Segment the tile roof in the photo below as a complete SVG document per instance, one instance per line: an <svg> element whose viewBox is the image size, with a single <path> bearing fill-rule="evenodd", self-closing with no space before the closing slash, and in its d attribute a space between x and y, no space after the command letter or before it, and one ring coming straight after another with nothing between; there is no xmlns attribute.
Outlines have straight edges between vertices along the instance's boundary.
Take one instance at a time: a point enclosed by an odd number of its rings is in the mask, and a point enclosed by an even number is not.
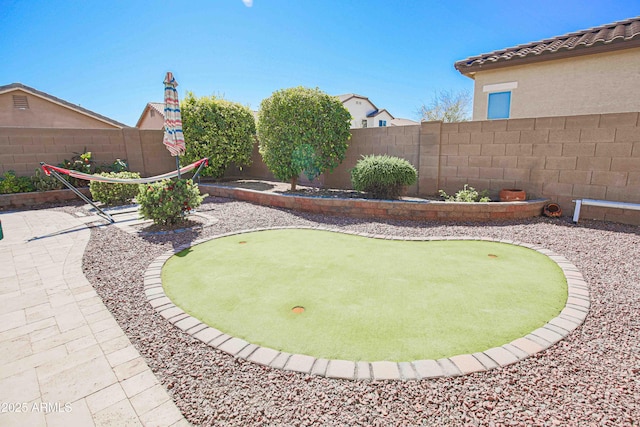
<svg viewBox="0 0 640 427"><path fill-rule="evenodd" d="M139 128L143 121L146 115L148 110L153 110L157 113L164 118L164 109L165 105L162 101L162 103L156 102L150 102L148 103L147 103L144 109L135 126L135 127Z"/></svg>
<svg viewBox="0 0 640 427"><path fill-rule="evenodd" d="M129 126L75 104L66 101L46 93L20 83L13 83L8 85L0 86L0 93L4 93L17 90L21 90L65 107L71 109L100 121L105 122L117 128L128 128Z"/></svg>
<svg viewBox="0 0 640 427"><path fill-rule="evenodd" d="M640 47L640 16L636 17L539 41L525 44L471 57L457 62L454 65L457 70L463 74L469 74L482 70L501 67L588 54L606 52L625 48Z"/></svg>
<svg viewBox="0 0 640 427"><path fill-rule="evenodd" d="M151 102L147 104L150 106L148 107L153 108L153 109L164 117L164 111L165 105L162 101L161 103L155 102Z"/></svg>

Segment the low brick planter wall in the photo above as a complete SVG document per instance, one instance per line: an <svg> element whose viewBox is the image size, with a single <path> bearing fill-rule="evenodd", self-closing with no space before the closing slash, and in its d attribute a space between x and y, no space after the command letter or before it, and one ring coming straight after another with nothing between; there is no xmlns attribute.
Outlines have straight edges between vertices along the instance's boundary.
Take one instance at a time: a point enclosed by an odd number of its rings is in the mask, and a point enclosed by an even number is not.
<svg viewBox="0 0 640 427"><path fill-rule="evenodd" d="M4 194L0 195L0 208L19 208L33 206L46 203L73 200L80 200L78 196L69 189L63 189L61 190L53 190L41 192L16 193L10 194ZM80 188L79 190L85 195L90 198L90 193L89 188Z"/></svg>
<svg viewBox="0 0 640 427"><path fill-rule="evenodd" d="M428 201L423 202L358 199L343 199L286 195L211 184L200 184L201 192L214 196L246 201L261 205L295 210L305 212L363 218L410 220L474 221L484 221L528 218L542 215L543 209L549 199L540 199L527 201L515 202L464 203L454 202Z"/></svg>

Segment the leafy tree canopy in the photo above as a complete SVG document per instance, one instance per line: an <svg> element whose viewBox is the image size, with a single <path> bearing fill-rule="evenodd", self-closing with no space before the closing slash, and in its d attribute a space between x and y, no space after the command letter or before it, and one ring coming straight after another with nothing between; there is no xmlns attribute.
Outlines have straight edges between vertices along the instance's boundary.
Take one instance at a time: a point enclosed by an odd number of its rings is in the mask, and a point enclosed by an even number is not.
<svg viewBox="0 0 640 427"><path fill-rule="evenodd" d="M202 176L222 177L226 168L232 163L240 167L250 164L252 151L255 140L256 128L253 113L249 108L240 104L217 98L213 96L196 98L190 91L181 103L183 128L186 144L186 151L183 158L186 163L191 163L205 157L209 157L209 166L203 169Z"/></svg>
<svg viewBox="0 0 640 427"><path fill-rule="evenodd" d="M291 190L295 189L298 176L303 173L311 180L328 170L332 170L341 163L345 156L351 134L350 129L351 115L337 97L330 96L316 88L295 87L276 91L268 98L262 101L258 115L258 135L260 151L264 162L272 173L280 180L291 183Z"/></svg>

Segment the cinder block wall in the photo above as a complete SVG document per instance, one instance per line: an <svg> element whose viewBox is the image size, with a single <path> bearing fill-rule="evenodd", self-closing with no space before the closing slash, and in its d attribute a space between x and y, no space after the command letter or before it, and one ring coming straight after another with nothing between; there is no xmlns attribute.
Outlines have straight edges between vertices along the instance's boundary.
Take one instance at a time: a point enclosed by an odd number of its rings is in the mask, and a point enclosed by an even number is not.
<svg viewBox="0 0 640 427"><path fill-rule="evenodd" d="M405 158L417 168L419 173L418 183L409 189L409 195L437 195L440 188L451 194L468 184L479 190L488 190L495 199L502 188L523 188L530 198L547 198L559 203L566 214L572 214L575 198L591 198L627 202L640 203L640 131L639 112L610 114L464 122L458 123L424 122L420 125L397 127L354 129L344 162L332 172L321 177L318 182L328 187L351 189L350 170L362 155L375 154L387 154ZM582 217L640 224L640 216L637 211L584 207ZM243 176L266 179L266 169L258 156L254 156L254 165L243 171Z"/></svg>
<svg viewBox="0 0 640 427"><path fill-rule="evenodd" d="M405 158L418 169L419 179L417 184L408 189L408 195L436 195L441 188L451 194L468 184L480 190L488 190L495 197L502 188L520 188L525 190L530 198L548 198L560 204L565 213L573 213L573 198L591 198L640 203L640 113L609 114L451 123L427 122L413 126L353 129L349 148L343 163L332 172L321 177L316 183L333 188L351 188L350 171L362 155L385 154ZM162 130L121 129L37 129L0 127L0 174L13 169L20 175L32 175L41 160L54 165L85 149L92 151L95 161L108 163L117 158L127 159L131 169L149 177L175 168L175 160L162 145ZM583 217L640 224L638 211L584 207ZM228 175L262 179L274 179L260 158L256 144L253 155L253 165L242 169L229 168Z"/></svg>
<svg viewBox="0 0 640 427"><path fill-rule="evenodd" d="M350 171L363 155L389 155L404 158L418 168L420 153L420 133L421 129L419 125L413 126L385 127L357 129L352 129L352 135L344 161L331 173L325 174L323 178L324 186L336 188L351 188ZM419 194L418 185L414 185L408 189L409 194Z"/></svg>
<svg viewBox="0 0 640 427"><path fill-rule="evenodd" d="M504 188L522 188L532 197L548 198L558 203L565 211L572 212L574 207L572 201L577 198L591 198L627 202L640 203L640 126L638 113L611 114L489 121L443 124L440 136L440 156L438 186L448 192L453 192L466 183L479 189L489 189L493 194ZM626 222L638 213L617 210L591 208L585 211L585 216Z"/></svg>
<svg viewBox="0 0 640 427"><path fill-rule="evenodd" d="M92 152L92 158L99 164L113 162L116 158L127 159L130 170L140 172L145 177L168 171L175 167L175 162L162 143L163 130L140 130L135 128L117 129L62 129L40 128L18 128L0 127L0 175L12 169L17 175L30 176L40 165L41 161L58 166L64 159L70 159L75 153Z"/></svg>

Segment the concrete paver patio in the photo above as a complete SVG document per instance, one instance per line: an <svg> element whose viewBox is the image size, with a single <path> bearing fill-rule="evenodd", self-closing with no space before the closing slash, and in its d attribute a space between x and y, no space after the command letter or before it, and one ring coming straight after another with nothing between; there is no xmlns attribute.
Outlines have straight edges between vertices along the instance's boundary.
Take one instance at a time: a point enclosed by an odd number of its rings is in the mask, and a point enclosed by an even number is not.
<svg viewBox="0 0 640 427"><path fill-rule="evenodd" d="M91 233L81 220L65 213L48 210L4 213L0 215L5 238L0 241L0 406L0 426L91 426L114 425L183 426L189 425L139 353L131 343L84 276L81 267L81 261Z"/></svg>

